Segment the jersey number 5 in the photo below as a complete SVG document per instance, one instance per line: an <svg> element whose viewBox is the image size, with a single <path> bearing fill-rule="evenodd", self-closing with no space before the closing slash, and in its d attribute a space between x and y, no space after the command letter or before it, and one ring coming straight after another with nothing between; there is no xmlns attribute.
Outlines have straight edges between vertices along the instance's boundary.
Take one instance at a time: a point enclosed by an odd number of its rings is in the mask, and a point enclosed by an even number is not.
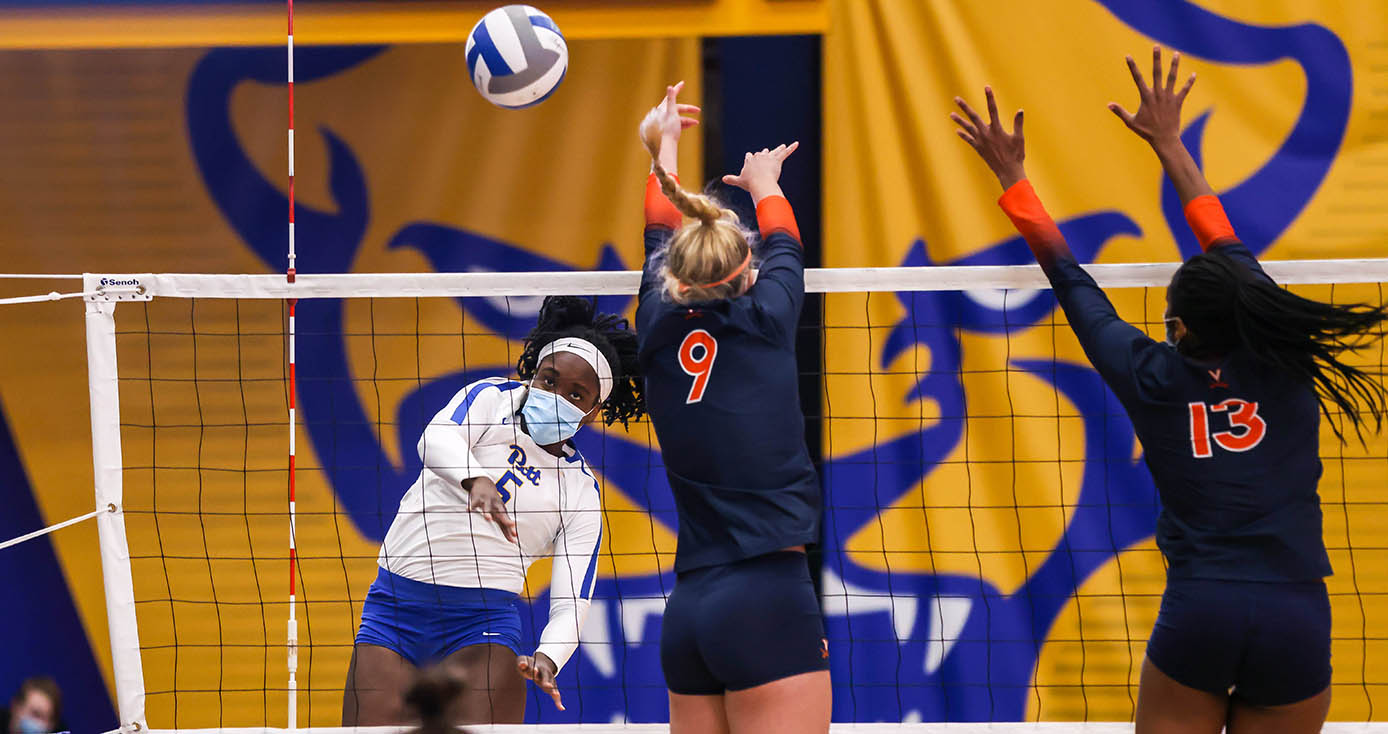
<svg viewBox="0 0 1388 734"><path fill-rule="evenodd" d="M1211 441L1227 451L1244 452L1256 447L1266 434L1266 423L1258 414L1258 403L1232 398L1208 406L1201 402L1189 403L1189 413L1193 454L1197 458L1209 458L1214 455ZM1233 411L1229 416L1230 430L1210 433L1208 412L1224 412Z"/></svg>
<svg viewBox="0 0 1388 734"><path fill-rule="evenodd" d="M718 345L716 339L705 330L698 329L689 333L680 345L678 356L680 365L684 372L694 378L687 397L686 404L698 403L703 399L717 354Z"/></svg>

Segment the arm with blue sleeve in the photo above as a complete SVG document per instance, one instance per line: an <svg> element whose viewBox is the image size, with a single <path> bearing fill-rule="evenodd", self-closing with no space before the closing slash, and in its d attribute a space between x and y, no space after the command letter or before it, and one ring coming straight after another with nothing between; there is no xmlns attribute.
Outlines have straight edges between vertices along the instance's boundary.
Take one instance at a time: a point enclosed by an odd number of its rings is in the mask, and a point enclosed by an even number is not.
<svg viewBox="0 0 1388 734"><path fill-rule="evenodd" d="M597 579L597 560L602 534L602 513L598 490L595 481L592 490L583 492L578 501L565 508L559 532L554 542L553 561L550 589L550 611L548 621L541 633L537 653L543 653L554 662L557 670L561 670L577 648Z"/></svg>
<svg viewBox="0 0 1388 734"><path fill-rule="evenodd" d="M1055 223L1046 211L1028 180L1023 179L1007 189L999 200L1000 206L1023 236L1046 275L1071 327L1092 364L1119 397L1134 395L1138 389L1139 369L1149 351L1160 346L1141 331L1121 319L1105 293L1078 263Z"/></svg>
<svg viewBox="0 0 1388 734"><path fill-rule="evenodd" d="M757 307L793 342L804 299L804 254L797 222L792 207L783 195L770 195L756 203L758 226L763 243L757 278L749 293Z"/></svg>

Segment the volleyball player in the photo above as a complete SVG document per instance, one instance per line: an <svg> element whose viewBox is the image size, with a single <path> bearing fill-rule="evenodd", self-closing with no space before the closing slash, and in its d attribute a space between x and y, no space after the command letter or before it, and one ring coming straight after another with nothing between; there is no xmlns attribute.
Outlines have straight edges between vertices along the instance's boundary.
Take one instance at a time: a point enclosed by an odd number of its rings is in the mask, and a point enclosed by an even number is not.
<svg viewBox="0 0 1388 734"><path fill-rule="evenodd" d="M522 723L525 709L525 679L531 679L563 709L555 677L575 650L596 581L596 565L602 530L598 484L569 438L601 414L609 425L640 417L645 412L636 363L636 338L623 318L595 312L592 302L574 297L548 297L517 361L519 381L495 376L464 386L428 423L418 445L423 466L417 482L407 491L380 551L378 575L367 596L347 678L343 709L343 725L400 724L405 716L403 694L418 669L438 663L448 667L466 684L455 707L457 723ZM514 602L533 560L552 554L550 615L534 654L521 654L519 613Z"/></svg>
<svg viewBox="0 0 1388 734"><path fill-rule="evenodd" d="M660 443L678 515L677 580L662 620L661 661L669 693L672 734L755 732L762 734L827 732L831 707L827 641L804 550L818 538L821 507L819 482L806 448L795 351L796 331L804 295L803 258L795 217L778 184L781 166L798 144L747 154L742 172L722 179L749 192L755 204L761 237L759 253L753 254L754 235L740 228L737 216L708 197L682 190L675 177L679 132L694 123L699 108L675 102L681 85L674 85L641 124L640 135L653 160L645 201L645 261L636 319L649 413Z"/></svg>
<svg viewBox="0 0 1388 734"><path fill-rule="evenodd" d="M1142 101L1134 114L1113 103L1109 108L1153 148L1184 204L1186 216L1205 251L1181 265L1167 289L1165 345L1122 321L1096 282L1080 267L1026 179L1021 110L1010 135L1000 124L992 89L985 89L989 118L986 122L962 99L955 100L966 117L951 113L961 135L987 163L1006 190L999 203L1032 248L1087 356L1124 406L1131 419L1162 502L1155 538L1168 564L1166 589L1142 668L1136 722L1138 734L1189 732L1318 732L1330 704L1330 608L1323 578L1332 573L1324 544L1318 494L1320 413L1327 415L1338 438L1344 439L1334 414L1341 413L1362 436L1366 413L1380 429L1385 405L1384 389L1362 371L1341 361L1343 355L1382 336L1384 307L1333 305L1305 299L1277 287L1238 238L1207 181L1180 140L1180 110L1195 75L1177 90L1177 55L1163 81L1160 48L1156 48L1150 87L1131 58L1127 60Z"/></svg>

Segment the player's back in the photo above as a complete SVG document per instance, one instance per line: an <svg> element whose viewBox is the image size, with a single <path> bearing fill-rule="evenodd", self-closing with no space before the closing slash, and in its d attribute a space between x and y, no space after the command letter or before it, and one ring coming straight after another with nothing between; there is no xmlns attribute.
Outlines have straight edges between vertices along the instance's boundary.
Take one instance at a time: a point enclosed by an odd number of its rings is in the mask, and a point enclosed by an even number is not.
<svg viewBox="0 0 1388 734"><path fill-rule="evenodd" d="M1317 484L1322 470L1318 454L1319 404L1311 384L1293 374L1261 362L1240 349L1217 361L1199 361L1177 355L1174 350L1155 344L1150 348L1168 352L1164 359L1151 361L1155 374L1150 375L1151 395L1125 399L1163 503L1156 540L1167 556L1172 576L1277 581L1314 580L1331 573L1324 547Z"/></svg>
<svg viewBox="0 0 1388 734"><path fill-rule="evenodd" d="M803 284L799 242L778 232L767 238L760 278L749 292L737 298L685 306L670 302L655 288L644 292L637 319L647 409L656 430L680 518L677 571L734 561L817 540L820 509L819 481L806 449L799 393L795 341Z"/></svg>

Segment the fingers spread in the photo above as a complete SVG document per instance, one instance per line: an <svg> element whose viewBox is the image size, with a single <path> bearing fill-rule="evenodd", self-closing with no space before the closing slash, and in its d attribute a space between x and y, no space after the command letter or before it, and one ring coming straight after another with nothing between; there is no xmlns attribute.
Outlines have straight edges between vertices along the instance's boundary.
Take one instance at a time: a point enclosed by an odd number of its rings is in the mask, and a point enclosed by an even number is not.
<svg viewBox="0 0 1388 734"><path fill-rule="evenodd" d="M1174 91L1177 78L1179 65L1181 57L1179 52L1173 52L1172 59L1168 72L1165 87L1166 91L1170 93Z"/></svg>
<svg viewBox="0 0 1388 734"><path fill-rule="evenodd" d="M985 93L986 103L989 115L989 125L994 127L998 125L998 109L994 93L990 86L985 86Z"/></svg>
<svg viewBox="0 0 1388 734"><path fill-rule="evenodd" d="M1014 117L1014 126L1013 135L1019 138L1023 138L1024 111L1019 108Z"/></svg>
<svg viewBox="0 0 1388 734"><path fill-rule="evenodd" d="M956 134L967 143L976 148L978 144L975 137L962 129L957 129Z"/></svg>
<svg viewBox="0 0 1388 734"><path fill-rule="evenodd" d="M954 101L968 117L976 129L984 127L984 123L978 113L961 97L956 97Z"/></svg>
<svg viewBox="0 0 1388 734"><path fill-rule="evenodd" d="M1196 79L1196 74L1192 73L1182 88L1177 94L1178 101L1183 101L1190 91Z"/></svg>
<svg viewBox="0 0 1388 734"><path fill-rule="evenodd" d="M1127 125L1132 128L1135 117L1119 104L1110 102L1107 108Z"/></svg>
<svg viewBox="0 0 1388 734"><path fill-rule="evenodd" d="M974 137L977 137L977 130L973 124L966 120L956 113L951 112L949 118L965 132Z"/></svg>
<svg viewBox="0 0 1388 734"><path fill-rule="evenodd" d="M1147 85L1142 76L1138 70L1135 60L1132 56L1126 56L1126 62L1131 75L1141 95L1145 97L1149 92Z"/></svg>
<svg viewBox="0 0 1388 734"><path fill-rule="evenodd" d="M1153 90L1161 89L1161 48L1158 44L1153 47L1152 85Z"/></svg>

